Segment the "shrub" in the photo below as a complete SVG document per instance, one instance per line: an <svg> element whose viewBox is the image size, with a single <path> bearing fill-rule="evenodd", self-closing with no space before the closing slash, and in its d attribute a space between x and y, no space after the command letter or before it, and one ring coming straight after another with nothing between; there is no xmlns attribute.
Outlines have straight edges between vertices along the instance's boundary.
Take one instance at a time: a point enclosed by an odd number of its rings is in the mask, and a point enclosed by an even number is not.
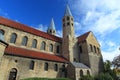
<svg viewBox="0 0 120 80"><path fill-rule="evenodd" d="M81 79L79 80L94 80L94 78L92 76L88 75L83 75Z"/></svg>
<svg viewBox="0 0 120 80"><path fill-rule="evenodd" d="M101 73L94 79L97 80L113 80L112 76L108 73Z"/></svg>

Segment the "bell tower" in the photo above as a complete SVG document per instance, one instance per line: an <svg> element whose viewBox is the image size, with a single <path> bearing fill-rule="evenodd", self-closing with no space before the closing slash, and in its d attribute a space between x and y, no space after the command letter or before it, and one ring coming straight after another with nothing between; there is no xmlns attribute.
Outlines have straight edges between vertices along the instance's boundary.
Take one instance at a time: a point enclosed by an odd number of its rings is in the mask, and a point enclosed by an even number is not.
<svg viewBox="0 0 120 80"><path fill-rule="evenodd" d="M74 43L74 38L75 40L74 33L74 20L70 10L69 6L67 5L64 15L62 21L63 34L62 47L62 55L68 60L72 62L74 61L74 49L73 51Z"/></svg>
<svg viewBox="0 0 120 80"><path fill-rule="evenodd" d="M56 31L54 22L53 17L51 21L51 22L47 30L47 33L52 35L56 35Z"/></svg>

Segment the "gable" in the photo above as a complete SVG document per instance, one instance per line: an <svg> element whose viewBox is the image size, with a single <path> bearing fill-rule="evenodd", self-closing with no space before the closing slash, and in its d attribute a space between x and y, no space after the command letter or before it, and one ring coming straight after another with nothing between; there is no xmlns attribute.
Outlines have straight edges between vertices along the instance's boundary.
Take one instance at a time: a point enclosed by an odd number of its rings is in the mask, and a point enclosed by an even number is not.
<svg viewBox="0 0 120 80"><path fill-rule="evenodd" d="M91 31L86 39L87 43L94 45L98 47L100 47L100 45L97 40L93 33Z"/></svg>

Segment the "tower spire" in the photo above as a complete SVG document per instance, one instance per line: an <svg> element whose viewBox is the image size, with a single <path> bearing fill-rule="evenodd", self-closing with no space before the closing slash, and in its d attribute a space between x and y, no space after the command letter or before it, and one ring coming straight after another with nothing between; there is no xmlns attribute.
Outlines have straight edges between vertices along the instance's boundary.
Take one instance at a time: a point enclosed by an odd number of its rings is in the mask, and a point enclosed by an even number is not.
<svg viewBox="0 0 120 80"><path fill-rule="evenodd" d="M56 31L54 21L52 17L51 22L48 28L47 33L52 34L50 35L55 35L56 33Z"/></svg>
<svg viewBox="0 0 120 80"><path fill-rule="evenodd" d="M67 4L66 9L64 15L65 16L72 16L72 14L68 5Z"/></svg>

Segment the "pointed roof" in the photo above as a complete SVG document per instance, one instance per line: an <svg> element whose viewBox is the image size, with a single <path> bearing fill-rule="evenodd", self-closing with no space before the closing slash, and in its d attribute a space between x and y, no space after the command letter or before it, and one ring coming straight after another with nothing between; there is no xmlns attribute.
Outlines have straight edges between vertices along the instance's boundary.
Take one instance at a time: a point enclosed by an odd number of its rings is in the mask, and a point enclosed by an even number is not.
<svg viewBox="0 0 120 80"><path fill-rule="evenodd" d="M55 27L54 21L52 17L51 21L50 26L49 24L48 30L56 30Z"/></svg>
<svg viewBox="0 0 120 80"><path fill-rule="evenodd" d="M90 32L87 32L84 34L78 37L76 38L78 38L78 42L80 42L86 40L86 39L90 33L92 31L88 31Z"/></svg>
<svg viewBox="0 0 120 80"><path fill-rule="evenodd" d="M65 16L72 16L69 6L67 5L64 15Z"/></svg>

